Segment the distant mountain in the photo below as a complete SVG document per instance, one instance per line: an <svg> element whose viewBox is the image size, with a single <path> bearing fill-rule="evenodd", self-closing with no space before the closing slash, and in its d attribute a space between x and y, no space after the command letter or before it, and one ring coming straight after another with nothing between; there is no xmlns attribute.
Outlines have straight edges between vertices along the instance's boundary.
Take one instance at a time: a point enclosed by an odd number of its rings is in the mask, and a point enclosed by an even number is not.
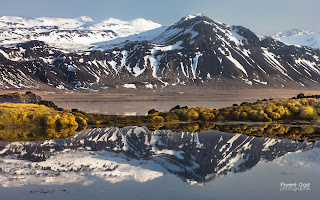
<svg viewBox="0 0 320 200"><path fill-rule="evenodd" d="M46 84L61 89L93 89L125 87L130 88L146 88L153 89L167 87L178 87L182 85L198 85L204 88L213 87L221 89L230 88L263 88L268 87L289 88L318 87L320 79L320 50L304 46L287 45L270 37L259 37L248 29L241 26L232 26L214 21L203 14L186 16L172 26L166 27L140 18L127 23L113 18L99 24L94 24L87 18L82 18L70 20L57 20L57 24L52 27L43 27L40 22L26 22L22 19L18 20L1 20L6 22L1 31L7 33L0 49L0 81L2 88L38 88ZM15 43L16 37L28 42ZM31 24L40 25L41 34L34 25L30 29ZM95 33L100 40L91 39ZM87 46L83 51L79 50L82 45ZM31 37L30 30L36 35ZM42 32L45 28L49 32ZM24 33L25 28L29 34ZM27 28L16 27L19 25ZM64 42L70 39L70 43ZM19 36L10 37L15 34Z"/></svg>
<svg viewBox="0 0 320 200"><path fill-rule="evenodd" d="M75 50L87 50L95 46L95 43L103 42L113 40L120 37L125 37L161 27L160 24L147 20L139 18L131 21L123 21L111 18L96 24L91 18L85 16L73 19L63 18L35 18L29 19L18 17L12 17L4 16L0 18L0 44L6 46L12 46L16 44L33 40L37 40L42 41L52 46L59 48Z"/></svg>
<svg viewBox="0 0 320 200"><path fill-rule="evenodd" d="M275 39L277 39L287 44L297 45L301 45L319 49L320 47L320 34L319 32L315 32L297 29L295 29L285 32L280 32L272 36Z"/></svg>

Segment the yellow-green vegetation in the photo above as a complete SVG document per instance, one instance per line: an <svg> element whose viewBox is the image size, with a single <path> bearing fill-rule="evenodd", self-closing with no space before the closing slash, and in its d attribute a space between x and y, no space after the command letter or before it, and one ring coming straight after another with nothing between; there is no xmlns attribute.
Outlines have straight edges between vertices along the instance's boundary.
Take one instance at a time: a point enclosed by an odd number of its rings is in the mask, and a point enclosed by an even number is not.
<svg viewBox="0 0 320 200"><path fill-rule="evenodd" d="M215 125L213 129L225 132L232 133L238 133L246 135L261 137L268 137L282 139L289 139L303 141L307 140L310 141L315 141L320 139L320 127L311 124L309 125L295 126L283 124L221 124L219 125Z"/></svg>
<svg viewBox="0 0 320 200"><path fill-rule="evenodd" d="M156 126L156 127L166 122L179 122L183 121L183 122L206 121L213 121L215 118L214 111L209 109L203 108L193 108L189 109L178 109L172 110L168 112L158 112L145 116L122 116L114 115L92 114L76 110L73 110L72 114L76 117L76 121L80 124L82 120L85 124L85 122L89 125L97 126L106 125L110 126L111 125L123 126L134 125L148 125L150 124Z"/></svg>
<svg viewBox="0 0 320 200"><path fill-rule="evenodd" d="M0 140L10 142L14 141L31 140L39 140L70 137L75 134L75 131L78 127L78 121L81 126L86 126L86 121L76 117L69 110L58 111L52 108L41 105L35 104L13 103L0 103Z"/></svg>
<svg viewBox="0 0 320 200"><path fill-rule="evenodd" d="M47 127L62 127L74 126L85 127L88 125L98 126L105 125L114 125L121 126L136 125L157 124L177 122L210 122L233 121L269 122L282 120L286 121L303 120L318 120L320 112L320 102L314 98L306 98L302 99L275 100L265 101L259 101L238 106L225 107L218 110L214 110L200 107L187 109L188 108L173 109L168 112L158 112L145 116L120 116L114 115L92 114L86 113L75 109L71 111L67 110L59 111L42 105L32 104L20 104L4 103L0 104L0 130L4 126L29 126L31 125Z"/></svg>
<svg viewBox="0 0 320 200"><path fill-rule="evenodd" d="M142 116L130 116L110 115L96 114L86 113L82 111L79 111L75 109L71 112L75 117L76 121L79 125L86 127L87 125L96 126L100 126L105 125L110 126L114 125L121 126L136 125L140 125L146 123L147 123L147 118L151 118L150 117ZM161 118L155 118L155 123L157 123L161 122Z"/></svg>
<svg viewBox="0 0 320 200"><path fill-rule="evenodd" d="M222 119L230 121L248 121L267 122L283 120L285 121L302 120L315 120L319 119L320 109L320 102L314 98L305 98L303 99L274 100L268 101L259 101L252 103L245 104L241 106L235 106L223 108L215 112L216 116L217 116L216 121L221 121L218 119ZM219 116L223 116L219 118Z"/></svg>
<svg viewBox="0 0 320 200"><path fill-rule="evenodd" d="M261 123L244 123L240 124L232 123L212 123L192 122L190 123L163 123L158 127L150 126L146 126L151 130L170 130L176 132L202 132L210 130L216 130L229 133L238 133L250 136L264 137L268 137L282 139L288 139L304 141L305 140L311 141L315 141L320 139L320 129L318 125L311 124L305 125L295 125L295 126L288 124Z"/></svg>
<svg viewBox="0 0 320 200"><path fill-rule="evenodd" d="M0 131L0 141L8 142L23 141L31 141L46 140L60 138L65 138L73 136L75 134L76 126L72 126L72 127L63 128L58 130L53 128L28 128L24 127L8 128L1 130Z"/></svg>
<svg viewBox="0 0 320 200"><path fill-rule="evenodd" d="M262 122L283 121L306 120L308 121L313 120L318 120L320 113L320 102L314 98L306 98L302 99L273 100L267 101L259 101L252 103L247 103L243 105L239 106L234 106L222 108L218 110L213 110L205 108L177 109L172 110L168 112L159 112L149 115L150 116L160 116L164 118L164 122L170 122L183 121L187 122L196 121L218 122L225 121L243 121Z"/></svg>
<svg viewBox="0 0 320 200"><path fill-rule="evenodd" d="M283 131L277 128L263 128L263 133L258 132L262 128L256 129L258 130L238 127L236 129L230 128L225 129L218 125L213 124L213 122L238 121L249 122L266 122L271 123L279 121L315 121L319 119L320 111L320 102L314 98L305 98L301 99L273 100L259 101L251 103L242 104L241 106L234 106L222 108L217 110L197 107L198 108L186 108L172 109L167 112L157 112L144 116L126 116L95 114L86 113L75 109L70 110L62 109L55 109L44 105L16 103L0 103L0 130L3 129L0 133L0 140L5 141L49 139L64 137L68 137L74 134L75 129L82 130L89 126L119 126L146 125L152 130L163 129L180 131L199 132L212 129L258 136L269 136L289 138L301 140L306 139L310 139L310 134L306 138L304 133ZM8 130L8 127L28 127L41 129L43 134L39 134L37 131L29 132L22 129ZM305 132L313 133L311 135L319 134L320 131L312 131L311 130Z"/></svg>
<svg viewBox="0 0 320 200"><path fill-rule="evenodd" d="M185 109L187 108L175 109L174 109L168 112L157 112L153 114L146 116L148 117L150 122L153 122L156 115L157 116L164 118L164 122L177 122L182 121L186 122L201 121L215 121L216 117L215 113L217 113L216 110L213 110L205 108L197 107L198 108Z"/></svg>
<svg viewBox="0 0 320 200"><path fill-rule="evenodd" d="M160 127L156 127L148 126L149 130L169 130L177 132L202 132L210 130L216 130L229 133L238 133L250 136L264 137L268 137L282 139L288 139L304 141L305 140L311 141L315 141L320 139L320 128L316 125L311 124L307 125L298 125L294 126L289 124L260 123L244 123L240 124L230 123L205 123L194 122L190 123L172 123L164 124Z"/></svg>
<svg viewBox="0 0 320 200"><path fill-rule="evenodd" d="M14 126L15 127L22 127L31 126L36 127L57 128L64 128L74 126L78 126L75 116L71 112L66 110L62 111L58 111L52 108L47 107L43 105L32 104L16 103L0 103L0 123L6 127Z"/></svg>
<svg viewBox="0 0 320 200"><path fill-rule="evenodd" d="M157 126L155 126L151 124L147 125L148 129L153 130L170 130L176 132L202 132L210 130L213 130L216 125L217 124L211 123L206 123L194 122L191 122L187 123L162 123Z"/></svg>
<svg viewBox="0 0 320 200"><path fill-rule="evenodd" d="M173 109L168 112L157 112L144 116L121 116L113 115L91 114L76 110L73 110L72 114L76 117L76 121L83 126L90 125L98 126L105 125L115 125L119 126L138 125L145 125L152 124L153 127L162 127L164 123L183 122L213 122L236 121L263 122L281 121L314 120L318 120L320 112L320 102L314 98L303 99L274 100L266 101L258 101L253 103L249 103L239 106L234 106L222 108L218 110L214 110L200 107L187 109L188 108Z"/></svg>

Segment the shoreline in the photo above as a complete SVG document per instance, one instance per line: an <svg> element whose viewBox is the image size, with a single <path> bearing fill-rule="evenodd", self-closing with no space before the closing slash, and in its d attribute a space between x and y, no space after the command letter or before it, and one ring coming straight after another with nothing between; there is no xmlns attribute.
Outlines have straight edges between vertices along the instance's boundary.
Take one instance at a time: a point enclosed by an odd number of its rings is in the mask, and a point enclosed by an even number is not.
<svg viewBox="0 0 320 200"><path fill-rule="evenodd" d="M103 91L96 92L70 91L61 90L53 88L49 90L26 89L8 90L0 89L0 94L15 92L25 93L27 91L31 91L46 100L56 102L142 102L147 101L154 102L175 100L182 101L215 101L250 100L267 99L271 98L276 99L281 99L290 98L300 93L309 94L320 94L320 90L307 89L303 90L293 89L261 89L221 90L189 86L191 87L173 88L168 88L155 90L147 89L126 89L122 88L116 89L107 89Z"/></svg>
<svg viewBox="0 0 320 200"><path fill-rule="evenodd" d="M239 105L235 104L217 109L211 109L207 107L198 107L176 106L166 110L164 112L153 109L148 111L148 115L125 116L119 115L113 115L100 113L96 114L87 112L83 109L77 109L59 108L53 102L48 102L30 91L23 94L12 93L1 97L12 103L1 103L1 117L0 121L3 126L4 134L3 138L10 140L12 134L17 138L21 135L25 137L34 134L24 131L20 134L10 128L6 131L6 127L18 124L20 128L30 125L52 129L47 135L56 135L61 130L74 128L73 132L77 129L86 129L88 125L97 127L104 126L147 126L158 131L162 129L169 130L175 129L187 132L201 132L212 129L216 127L219 131L235 133L248 134L255 132L256 128L248 129L247 125L243 126L245 122L262 122L263 126L262 129L266 129L267 133L270 131L271 136L282 137L285 133L284 137L307 140L318 140L320 129L311 127L304 133L296 129L291 132L283 128L268 126L269 122L281 123L282 122L298 124L302 122L308 122L312 121L314 125L318 125L320 117L320 103L319 101L320 95L308 96L300 94L293 98L282 100L265 99L252 102L244 102ZM233 130L228 127L224 127L229 121L238 126ZM266 136L266 133L258 132L256 136ZM180 122L185 122L187 127L181 127ZM219 122L223 122L224 126L219 128ZM7 132L9 130L14 131L13 133ZM63 131L68 135L69 131Z"/></svg>
<svg viewBox="0 0 320 200"><path fill-rule="evenodd" d="M116 89L108 89L101 92L83 92L65 91L53 88L47 91L37 90L0 90L0 94L3 94L13 92L25 93L27 91L31 91L40 96L45 100L54 102L57 106L68 109L78 109L90 113L96 113L114 115L146 115L149 110L154 109L161 111L167 111L177 105L192 107L202 107L212 109L217 109L242 103L243 102L252 102L258 100L273 98L274 99L284 99L293 97L300 93L309 94L320 94L320 90L307 90L285 89L253 89L231 90L220 90L189 86L191 87L173 88L166 88L162 90L138 89L126 89L122 88Z"/></svg>

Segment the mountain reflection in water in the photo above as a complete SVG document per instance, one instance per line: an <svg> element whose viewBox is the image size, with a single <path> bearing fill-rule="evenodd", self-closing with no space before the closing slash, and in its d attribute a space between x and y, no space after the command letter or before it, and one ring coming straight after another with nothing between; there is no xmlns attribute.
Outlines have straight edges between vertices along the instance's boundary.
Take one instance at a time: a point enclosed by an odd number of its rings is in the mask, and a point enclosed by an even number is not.
<svg viewBox="0 0 320 200"><path fill-rule="evenodd" d="M226 133L212 130L200 133L194 132L174 132L166 130L160 130L152 131L145 127L128 127L122 128L110 127L90 129L83 131L70 138L30 142L18 142L8 143L0 142L0 184L4 187L22 186L28 184L40 184L44 185L72 183L90 184L92 176L114 183L126 180L134 180L140 182L146 182L170 173L175 175L190 184L198 184L202 185L212 180L216 177L232 173L243 172L250 169L262 161L271 161L290 152L296 152L305 151L320 147L319 142L304 142L257 137Z"/></svg>

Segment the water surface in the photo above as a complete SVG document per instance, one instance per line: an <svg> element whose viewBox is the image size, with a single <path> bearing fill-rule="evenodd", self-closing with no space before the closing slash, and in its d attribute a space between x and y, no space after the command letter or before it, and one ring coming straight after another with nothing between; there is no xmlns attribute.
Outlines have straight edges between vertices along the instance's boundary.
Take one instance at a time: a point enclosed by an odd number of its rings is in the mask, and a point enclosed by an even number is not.
<svg viewBox="0 0 320 200"><path fill-rule="evenodd" d="M316 142L304 142L257 137L213 131L208 131L200 133L195 132L151 131L145 127L110 127L106 128L87 129L70 138L30 142L0 143L0 191L1 199L130 199L258 199L317 199L320 183L320 144ZM280 191L280 182L287 183L310 183L309 190L301 191Z"/></svg>
<svg viewBox="0 0 320 200"><path fill-rule="evenodd" d="M113 102L115 101L107 102L90 102L88 99L88 102L71 102L57 101L55 102L58 106L63 108L68 109L76 108L83 111L91 113L109 114L124 115L146 115L149 110L155 109L161 112L168 111L172 108L177 105L184 106L188 106L189 108L196 107L203 107L211 109L218 109L224 107L231 106L235 103L239 104L243 101L225 100L199 101L180 101L182 100L176 101L125 101Z"/></svg>

